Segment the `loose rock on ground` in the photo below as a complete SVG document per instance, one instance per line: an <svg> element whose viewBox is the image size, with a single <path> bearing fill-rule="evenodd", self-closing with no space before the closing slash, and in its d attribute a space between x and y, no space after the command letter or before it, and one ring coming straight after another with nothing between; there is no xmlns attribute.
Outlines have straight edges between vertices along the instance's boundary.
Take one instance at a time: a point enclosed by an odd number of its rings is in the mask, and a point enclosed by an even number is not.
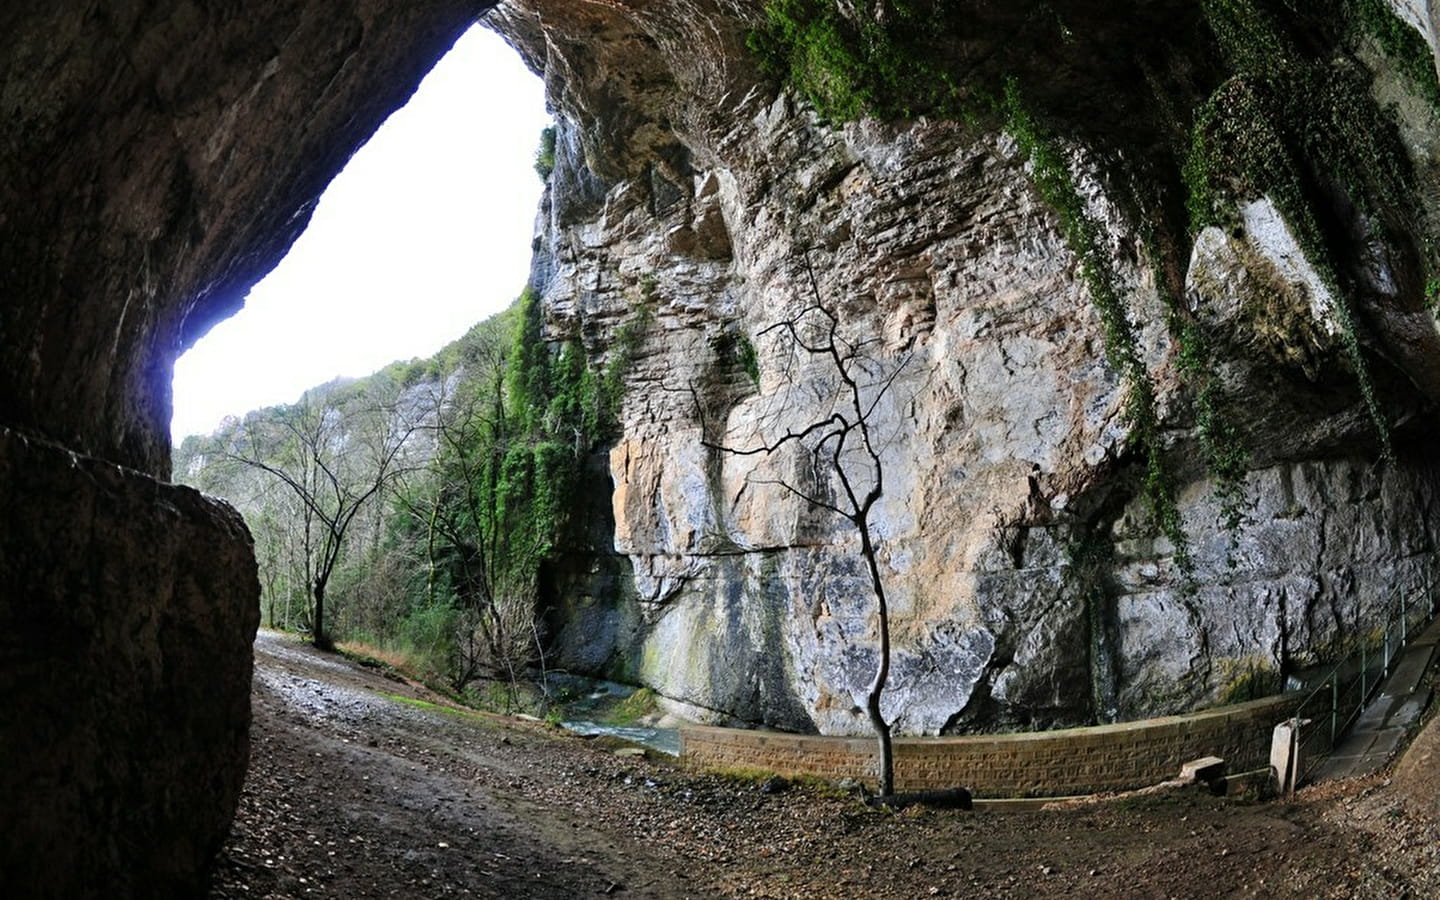
<svg viewBox="0 0 1440 900"><path fill-rule="evenodd" d="M220 858L211 898L404 897L568 898L585 896L779 898L847 895L857 897L1283 897L1434 896L1440 889L1440 832L1421 799L1411 800L1384 776L1303 790L1295 803L1226 801L1197 793L1065 811L873 810L839 791L798 784L785 792L765 791L766 782L687 772L672 761L615 755L615 746L554 732L545 726L460 710L415 685L399 683L281 636L262 633L257 645L251 768L238 819ZM1406 792L1435 795L1436 778L1406 780Z"/></svg>

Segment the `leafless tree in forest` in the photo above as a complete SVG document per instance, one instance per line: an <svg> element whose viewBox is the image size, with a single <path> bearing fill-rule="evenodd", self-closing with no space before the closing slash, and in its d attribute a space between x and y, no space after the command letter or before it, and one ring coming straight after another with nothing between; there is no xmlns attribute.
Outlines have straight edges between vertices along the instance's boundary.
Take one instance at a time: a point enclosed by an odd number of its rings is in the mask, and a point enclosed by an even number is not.
<svg viewBox="0 0 1440 900"><path fill-rule="evenodd" d="M457 690L477 678L492 676L513 684L530 664L538 660L543 664L543 651L536 621L534 572L546 548L546 536L506 522L504 494L499 484L512 428L505 379L508 334L497 331L469 347L463 376L435 383L429 402L436 412L429 429L436 445L421 489L397 498L414 521L423 524L426 564L426 593L429 604L453 603L458 616L449 679Z"/></svg>
<svg viewBox="0 0 1440 900"><path fill-rule="evenodd" d="M404 450L422 422L402 408L397 395L373 384L372 393L357 403L332 405L316 391L307 392L298 403L280 409L274 420L245 422L236 430L225 455L230 460L267 473L290 490L302 506L305 531L303 537L306 574L312 602L311 631L316 647L334 649L325 622L326 590L340 560L347 537L361 510L408 470Z"/></svg>

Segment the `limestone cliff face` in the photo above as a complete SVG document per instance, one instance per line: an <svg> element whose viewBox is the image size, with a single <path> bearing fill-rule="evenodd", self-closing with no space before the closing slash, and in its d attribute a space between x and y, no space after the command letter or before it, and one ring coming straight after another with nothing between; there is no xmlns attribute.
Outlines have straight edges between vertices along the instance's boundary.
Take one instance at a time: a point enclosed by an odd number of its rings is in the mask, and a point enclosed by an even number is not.
<svg viewBox="0 0 1440 900"><path fill-rule="evenodd" d="M861 700L875 663L873 607L853 528L780 484L827 486L793 454L738 456L715 448L751 448L829 415L836 398L832 370L789 353L772 325L821 300L896 379L875 410L886 481L874 523L898 643L884 707L901 731L1060 725L1169 712L1217 700L1254 669L1291 671L1318 660L1334 640L1373 627L1398 589L1421 589L1432 575L1440 470L1411 445L1433 431L1435 327L1390 261L1374 258L1366 276L1378 303L1365 336L1387 412L1399 424L1397 460L1383 464L1342 350L1332 304L1274 206L1263 197L1242 208L1236 228L1200 233L1184 279L1189 308L1217 350L1213 375L1249 453L1244 526L1233 535L1223 526L1213 478L1200 462L1192 399L1137 232L1089 146L1070 144L1068 163L1105 240L1155 393L1179 510L1197 567L1189 587L1139 488L1141 474L1121 378L1105 361L1102 325L1052 210L1040 201L1012 138L935 120L830 126L759 77L742 44L759 3L573 3L526 0L501 7L493 21L545 76L560 130L558 163L537 228L536 276L556 338L580 333L599 356L640 305L654 310L641 357L629 373L621 437L609 454L614 556L594 559L591 581L565 597L559 632L563 665L645 683L692 714L836 734L866 732ZM1440 128L1412 103L1401 114L1414 159L1429 168ZM1376 93L1398 90L1377 58ZM758 380L745 371L745 344L758 351Z"/></svg>

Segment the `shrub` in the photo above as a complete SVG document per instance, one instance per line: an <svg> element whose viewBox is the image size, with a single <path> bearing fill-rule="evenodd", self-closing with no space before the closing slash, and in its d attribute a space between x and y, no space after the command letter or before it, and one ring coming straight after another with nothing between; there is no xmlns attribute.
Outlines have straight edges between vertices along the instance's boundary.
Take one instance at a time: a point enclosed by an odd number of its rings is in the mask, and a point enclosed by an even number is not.
<svg viewBox="0 0 1440 900"><path fill-rule="evenodd" d="M542 181L547 181L554 170L556 157L556 127L552 125L541 129L539 144L535 153L534 168Z"/></svg>

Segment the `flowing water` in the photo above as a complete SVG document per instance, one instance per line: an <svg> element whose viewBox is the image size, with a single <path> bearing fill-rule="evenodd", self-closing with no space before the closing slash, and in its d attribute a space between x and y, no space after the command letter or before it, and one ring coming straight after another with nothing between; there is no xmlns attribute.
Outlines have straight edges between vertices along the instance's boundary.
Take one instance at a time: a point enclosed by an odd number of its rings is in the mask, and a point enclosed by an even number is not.
<svg viewBox="0 0 1440 900"><path fill-rule="evenodd" d="M637 692L634 687L604 680L594 680L551 673L548 680L548 690L573 698L562 704L563 713L561 726L574 733L585 736L610 736L641 745L672 756L678 756L680 752L679 729L659 727L629 720L624 716L614 722L616 711Z"/></svg>
<svg viewBox="0 0 1440 900"><path fill-rule="evenodd" d="M584 720L564 720L559 724L569 731L585 736L612 736L656 750L672 756L678 756L680 752L680 742L678 729L635 726L613 725Z"/></svg>

